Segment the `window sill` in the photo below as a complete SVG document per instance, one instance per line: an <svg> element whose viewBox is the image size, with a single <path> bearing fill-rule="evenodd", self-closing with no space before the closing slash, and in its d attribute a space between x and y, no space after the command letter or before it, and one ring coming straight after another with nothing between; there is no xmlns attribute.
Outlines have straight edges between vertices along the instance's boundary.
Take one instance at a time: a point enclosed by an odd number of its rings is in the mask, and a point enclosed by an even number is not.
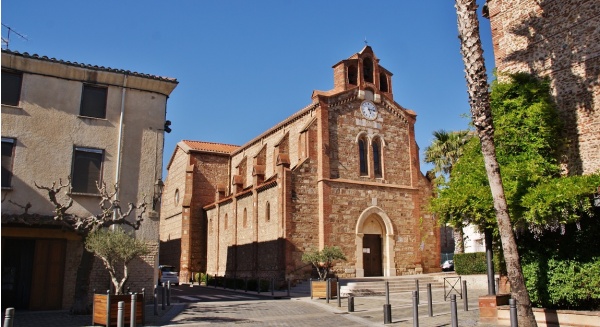
<svg viewBox="0 0 600 327"><path fill-rule="evenodd" d="M23 110L23 107L19 106L17 106L6 104L1 104L2 107L8 107L6 108L16 109Z"/></svg>
<svg viewBox="0 0 600 327"><path fill-rule="evenodd" d="M98 193L92 193L74 192L69 192L68 195L71 196L77 196L94 197L100 197L102 196Z"/></svg>
<svg viewBox="0 0 600 327"><path fill-rule="evenodd" d="M78 118L85 119L98 120L102 120L106 121L108 119L105 117L96 117L86 116L78 115Z"/></svg>

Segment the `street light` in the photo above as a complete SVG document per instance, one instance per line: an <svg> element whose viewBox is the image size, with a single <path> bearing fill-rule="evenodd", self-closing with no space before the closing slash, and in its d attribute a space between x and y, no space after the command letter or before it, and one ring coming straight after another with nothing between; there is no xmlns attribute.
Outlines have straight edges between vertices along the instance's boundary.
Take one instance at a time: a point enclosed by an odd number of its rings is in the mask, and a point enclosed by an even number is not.
<svg viewBox="0 0 600 327"><path fill-rule="evenodd" d="M164 188L164 184L163 181L159 178L160 179L157 179L154 185L153 207L153 210L157 211L156 210L157 203L160 201Z"/></svg>

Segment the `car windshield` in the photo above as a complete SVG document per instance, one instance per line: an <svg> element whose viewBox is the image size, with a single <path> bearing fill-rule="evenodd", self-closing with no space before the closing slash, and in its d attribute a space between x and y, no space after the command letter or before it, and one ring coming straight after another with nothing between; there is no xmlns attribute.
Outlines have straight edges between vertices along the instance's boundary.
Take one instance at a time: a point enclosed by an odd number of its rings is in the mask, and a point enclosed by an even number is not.
<svg viewBox="0 0 600 327"><path fill-rule="evenodd" d="M161 266L161 271L166 272L175 272L175 271L174 267L170 266L163 266L162 268Z"/></svg>

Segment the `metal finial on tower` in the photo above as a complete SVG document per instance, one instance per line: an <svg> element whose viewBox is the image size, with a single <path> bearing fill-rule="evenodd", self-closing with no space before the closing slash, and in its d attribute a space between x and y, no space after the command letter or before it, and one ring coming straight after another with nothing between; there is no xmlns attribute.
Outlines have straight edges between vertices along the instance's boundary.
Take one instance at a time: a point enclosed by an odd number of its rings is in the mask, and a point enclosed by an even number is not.
<svg viewBox="0 0 600 327"><path fill-rule="evenodd" d="M369 44L368 43L366 36L364 41L365 45L365 46Z"/></svg>

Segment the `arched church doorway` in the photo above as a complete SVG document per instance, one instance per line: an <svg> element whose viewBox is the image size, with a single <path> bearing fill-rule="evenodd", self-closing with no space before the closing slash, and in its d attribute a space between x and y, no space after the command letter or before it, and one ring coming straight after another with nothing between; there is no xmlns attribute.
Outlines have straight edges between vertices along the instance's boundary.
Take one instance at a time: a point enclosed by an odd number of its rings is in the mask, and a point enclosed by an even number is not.
<svg viewBox="0 0 600 327"><path fill-rule="evenodd" d="M396 276L394 260L395 256L393 251L394 245L393 228L390 219L381 208L375 206L369 208L362 212L357 222L356 231L356 277L385 276Z"/></svg>

